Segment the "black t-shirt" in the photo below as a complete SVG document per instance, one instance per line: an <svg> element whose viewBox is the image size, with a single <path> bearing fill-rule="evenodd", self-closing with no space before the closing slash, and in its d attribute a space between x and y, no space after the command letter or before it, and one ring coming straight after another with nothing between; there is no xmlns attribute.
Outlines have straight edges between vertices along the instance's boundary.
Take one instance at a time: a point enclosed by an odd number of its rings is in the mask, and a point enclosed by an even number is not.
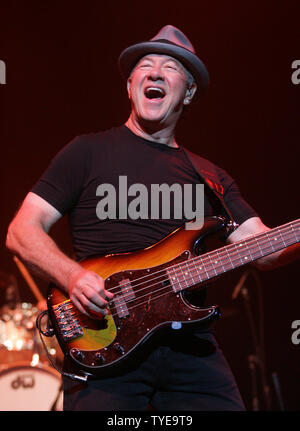
<svg viewBox="0 0 300 431"><path fill-rule="evenodd" d="M171 187L175 184L183 191L186 185L193 185L192 192L193 209L196 210L196 185L201 181L182 148L174 148L146 140L132 133L125 125L102 132L84 135L76 138L59 152L32 190L58 210L62 215L69 214L73 246L76 257L79 260L92 256L113 253L129 252L147 247L160 240L187 221L182 194L181 217L174 210L174 194L170 193L170 215L162 214L162 206L168 202L161 202L155 219L151 218L152 202L152 186L165 184ZM216 167L224 192L224 199L236 222L240 224L257 214L243 199L235 182L223 169ZM204 216L218 215L209 198L205 194L204 205ZM135 214L143 214L141 218L130 218L129 204L134 202ZM109 218L103 220L105 211L109 214ZM147 196L140 205L136 203Z"/></svg>

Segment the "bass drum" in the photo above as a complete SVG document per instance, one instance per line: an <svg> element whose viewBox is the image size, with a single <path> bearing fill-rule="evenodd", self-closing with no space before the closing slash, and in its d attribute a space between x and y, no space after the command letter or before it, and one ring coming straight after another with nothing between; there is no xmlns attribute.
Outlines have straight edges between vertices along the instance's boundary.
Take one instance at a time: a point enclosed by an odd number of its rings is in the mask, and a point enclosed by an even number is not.
<svg viewBox="0 0 300 431"><path fill-rule="evenodd" d="M0 411L63 411L63 406L62 380L60 375L53 369L44 365L34 367L27 363L20 363L17 365L11 365L0 371Z"/></svg>

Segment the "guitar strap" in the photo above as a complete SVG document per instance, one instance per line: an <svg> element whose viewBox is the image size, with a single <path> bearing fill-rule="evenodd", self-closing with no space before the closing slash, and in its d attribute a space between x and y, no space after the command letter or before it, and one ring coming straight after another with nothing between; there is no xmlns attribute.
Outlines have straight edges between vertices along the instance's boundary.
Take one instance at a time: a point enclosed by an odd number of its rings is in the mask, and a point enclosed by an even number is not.
<svg viewBox="0 0 300 431"><path fill-rule="evenodd" d="M203 182L216 207L221 213L225 213L225 215L227 222L232 229L231 231L237 226L231 213L231 212L225 202L224 197L224 190L222 185L219 179L217 170L215 165L211 162L191 152L185 148L182 147L188 159L191 163L200 178Z"/></svg>

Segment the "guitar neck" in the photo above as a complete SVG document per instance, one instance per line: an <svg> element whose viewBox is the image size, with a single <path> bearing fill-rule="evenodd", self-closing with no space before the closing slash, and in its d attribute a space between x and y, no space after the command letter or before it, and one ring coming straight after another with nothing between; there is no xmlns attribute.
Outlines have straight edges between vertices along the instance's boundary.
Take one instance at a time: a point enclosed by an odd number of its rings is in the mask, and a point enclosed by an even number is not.
<svg viewBox="0 0 300 431"><path fill-rule="evenodd" d="M251 236L241 241L188 260L188 261L170 267L167 272L173 289L176 292L180 291L201 283L229 271L285 248L300 241L300 219L294 221L256 235Z"/></svg>

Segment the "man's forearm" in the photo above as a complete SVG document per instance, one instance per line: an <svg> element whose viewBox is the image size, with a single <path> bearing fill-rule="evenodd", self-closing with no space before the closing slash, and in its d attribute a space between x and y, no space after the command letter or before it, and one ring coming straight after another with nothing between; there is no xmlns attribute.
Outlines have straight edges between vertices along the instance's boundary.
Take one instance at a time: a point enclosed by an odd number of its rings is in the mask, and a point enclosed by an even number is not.
<svg viewBox="0 0 300 431"><path fill-rule="evenodd" d="M8 248L24 262L27 266L44 279L51 281L63 288L67 292L68 283L70 276L83 270L79 264L67 256L61 251L53 240L41 227L23 224L15 226L13 222L8 231L6 244Z"/></svg>
<svg viewBox="0 0 300 431"><path fill-rule="evenodd" d="M300 258L300 244L298 243L287 248L273 253L259 259L253 263L258 269L263 270L268 270L276 268L293 262ZM230 243L236 243L245 240L254 235L266 232L271 230L269 227L265 226L259 217L252 217L243 223L229 236L228 241Z"/></svg>

